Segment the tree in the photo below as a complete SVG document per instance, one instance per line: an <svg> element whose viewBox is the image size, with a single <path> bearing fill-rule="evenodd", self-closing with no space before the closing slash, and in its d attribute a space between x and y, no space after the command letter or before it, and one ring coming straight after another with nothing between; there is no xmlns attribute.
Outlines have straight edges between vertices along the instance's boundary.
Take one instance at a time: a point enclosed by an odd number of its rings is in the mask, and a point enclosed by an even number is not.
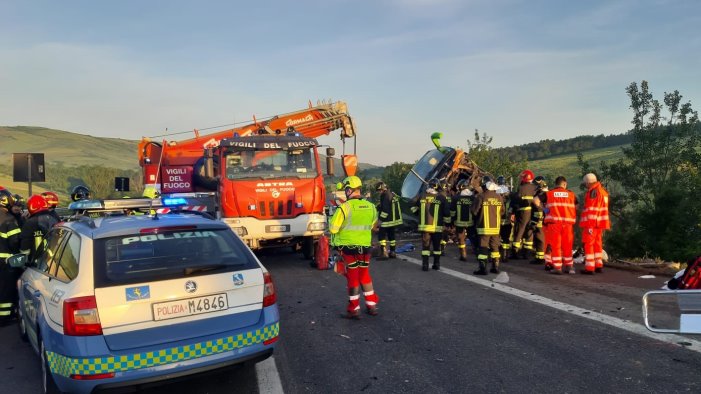
<svg viewBox="0 0 701 394"><path fill-rule="evenodd" d="M507 178L512 177L516 177L527 165L526 159L517 160L513 160L499 151L492 148L491 145L493 138L484 133L480 135L479 130L475 129L474 140L467 140L468 148L466 152L471 160L476 163L479 167L495 176L503 175Z"/></svg>
<svg viewBox="0 0 701 394"><path fill-rule="evenodd" d="M647 82L642 80L639 87L634 81L625 89L631 101L630 107L633 111L631 147L622 148L624 158L610 165L602 163L601 172L608 185L620 189L621 193L612 194L611 214L616 218L610 238L617 251L630 256L652 255L675 260L684 260L701 251L701 204L697 197L700 190L699 165L701 161L701 136L698 114L693 110L690 102L682 103L682 95L676 90L671 93L665 92L663 102L654 99ZM591 170L586 162L579 160L583 171Z"/></svg>
<svg viewBox="0 0 701 394"><path fill-rule="evenodd" d="M401 194L401 188L403 184L405 178L413 166L414 165L402 162L395 162L386 167L382 174L382 179L388 186L390 190L397 194Z"/></svg>

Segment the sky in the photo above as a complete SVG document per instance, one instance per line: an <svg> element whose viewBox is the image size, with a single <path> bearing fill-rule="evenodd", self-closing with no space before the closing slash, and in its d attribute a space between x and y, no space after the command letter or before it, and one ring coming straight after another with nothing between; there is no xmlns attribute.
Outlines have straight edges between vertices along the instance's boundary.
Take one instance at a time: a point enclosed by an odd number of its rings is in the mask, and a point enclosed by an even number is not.
<svg viewBox="0 0 701 394"><path fill-rule="evenodd" d="M492 137L494 147L515 145L547 139L562 139L585 134L616 134L629 130L632 117L625 89L631 82L648 81L655 97L661 100L663 93L677 90L698 109L701 104L701 2L694 0L606 0L602 1L516 0L376 0L216 1L0 1L0 126L34 125L99 136L131 139L227 124L304 109L310 100L345 100L357 126L357 152L360 161L380 165L414 161L432 147L429 134L442 131L444 145L465 147L476 129ZM339 148L338 135L320 138Z"/></svg>

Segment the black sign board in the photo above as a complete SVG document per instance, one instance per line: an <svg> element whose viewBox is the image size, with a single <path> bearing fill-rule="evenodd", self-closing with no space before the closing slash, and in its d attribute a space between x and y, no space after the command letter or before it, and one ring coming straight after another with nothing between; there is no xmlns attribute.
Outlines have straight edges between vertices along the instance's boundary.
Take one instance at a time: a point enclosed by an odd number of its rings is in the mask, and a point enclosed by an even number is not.
<svg viewBox="0 0 701 394"><path fill-rule="evenodd" d="M13 153L13 182L45 182L45 178L44 153Z"/></svg>
<svg viewBox="0 0 701 394"><path fill-rule="evenodd" d="M129 178L127 177L115 177L115 188L114 186L115 191L120 192L128 192L129 190Z"/></svg>

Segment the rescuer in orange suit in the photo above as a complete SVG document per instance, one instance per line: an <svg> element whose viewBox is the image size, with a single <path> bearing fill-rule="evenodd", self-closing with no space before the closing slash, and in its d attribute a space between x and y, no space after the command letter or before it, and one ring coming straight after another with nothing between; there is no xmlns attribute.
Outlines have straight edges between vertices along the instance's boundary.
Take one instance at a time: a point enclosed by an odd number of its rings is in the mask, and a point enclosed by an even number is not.
<svg viewBox="0 0 701 394"><path fill-rule="evenodd" d="M563 176L558 176L555 181L555 188L546 192L534 200L534 205L542 207L545 216L543 221L544 225L545 244L546 256L545 254L546 268L550 267L550 272L554 274L562 274L564 264L564 271L570 274L575 274L572 255L573 237L573 226L576 221L577 198L574 192L567 189L567 179Z"/></svg>
<svg viewBox="0 0 701 394"><path fill-rule="evenodd" d="M582 273L587 274L601 273L603 269L603 248L602 235L604 230L610 229L609 210L609 196L607 192L597 179L596 174L589 173L584 176L583 181L587 189L585 196L584 208L581 214L580 223L582 230L582 242L584 246L585 260L585 268Z"/></svg>

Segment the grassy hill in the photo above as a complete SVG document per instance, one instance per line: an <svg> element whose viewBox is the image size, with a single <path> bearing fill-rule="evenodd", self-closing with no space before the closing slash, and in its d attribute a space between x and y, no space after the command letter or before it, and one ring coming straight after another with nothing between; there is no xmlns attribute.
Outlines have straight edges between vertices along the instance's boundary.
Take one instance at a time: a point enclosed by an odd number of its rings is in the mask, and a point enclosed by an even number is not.
<svg viewBox="0 0 701 394"><path fill-rule="evenodd" d="M570 180L580 178L581 171L577 163L577 153L571 153L528 162L529 167L537 175L545 176L548 180L553 181L556 176L563 175L570 181L570 185L576 185ZM594 168L598 168L602 161L610 163L624 157L621 150L622 146L611 147L582 151L585 161L589 162Z"/></svg>

